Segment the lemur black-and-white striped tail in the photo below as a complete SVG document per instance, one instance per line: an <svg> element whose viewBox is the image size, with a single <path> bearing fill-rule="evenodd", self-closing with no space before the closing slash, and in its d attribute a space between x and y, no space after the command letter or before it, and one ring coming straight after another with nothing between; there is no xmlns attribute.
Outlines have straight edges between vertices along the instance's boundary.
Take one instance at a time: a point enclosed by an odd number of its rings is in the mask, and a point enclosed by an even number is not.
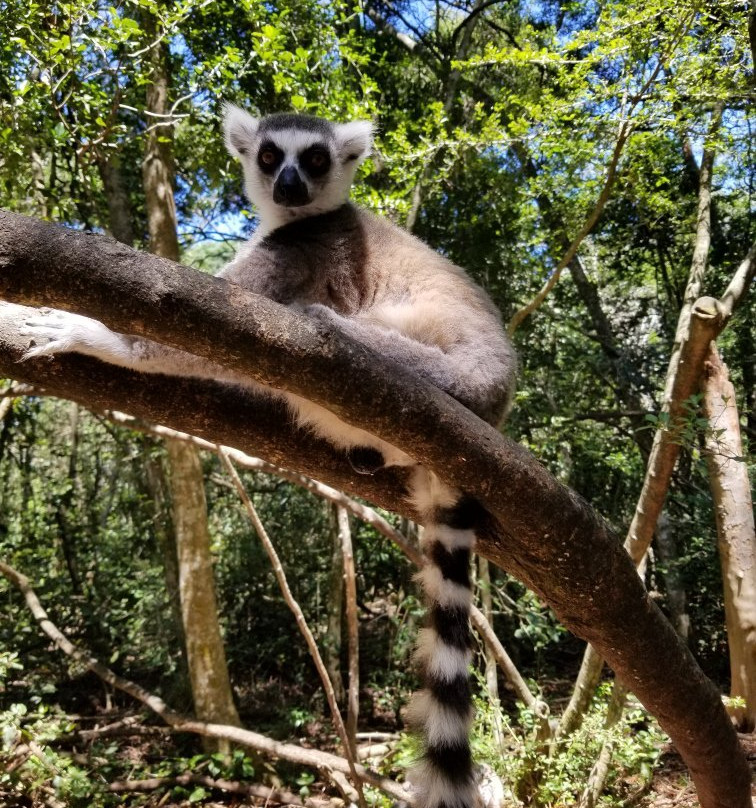
<svg viewBox="0 0 756 808"><path fill-rule="evenodd" d="M418 808L474 808L479 804L470 747L469 734L473 716L469 670L471 659L471 642L469 618L472 597L470 579L470 557L475 541L473 530L477 512L477 506L458 491L443 484L430 472L420 467L415 470L412 487L414 505L424 517L425 528L421 544L426 562L418 576L428 601L428 623L419 636L417 655L424 688L414 695L408 710L409 723L421 735L424 745L424 755L409 774Z"/></svg>

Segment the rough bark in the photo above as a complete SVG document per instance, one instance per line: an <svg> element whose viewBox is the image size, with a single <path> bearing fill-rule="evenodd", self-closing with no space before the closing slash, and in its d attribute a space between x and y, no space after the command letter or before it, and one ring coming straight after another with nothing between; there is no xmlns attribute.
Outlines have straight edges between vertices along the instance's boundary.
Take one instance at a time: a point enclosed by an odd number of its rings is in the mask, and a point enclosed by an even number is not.
<svg viewBox="0 0 756 808"><path fill-rule="evenodd" d="M141 334L219 361L262 381L308 396L352 423L392 441L432 468L444 481L473 494L487 511L481 518L479 548L484 555L523 581L547 602L570 630L592 644L670 734L691 770L703 808L750 808L748 766L715 687L707 680L648 595L617 538L581 498L554 479L524 449L498 433L452 399L392 363L289 310L222 281L128 249L105 237L80 234L13 214L0 214L0 294L4 299L76 310L99 318L116 330ZM23 381L44 385L48 391L110 409L128 409L132 414L256 454L271 462L306 473L413 517L404 497L403 473L390 468L370 478L353 476L344 457L313 436L296 432L277 404L210 382L142 377L77 356L18 363L25 346L8 318L0 335L0 371ZM341 385L344 377L360 378L360 385Z"/></svg>
<svg viewBox="0 0 756 808"><path fill-rule="evenodd" d="M237 726L241 723L233 701L224 648L217 615L217 603L211 559L209 551L210 541L203 476L197 449L180 441L172 440L166 442L170 466L169 478L173 517L178 555L180 603L186 643L187 659L195 713L198 719ZM216 751L211 740L210 751ZM227 745L222 751L229 752Z"/></svg>
<svg viewBox="0 0 756 808"><path fill-rule="evenodd" d="M336 506L339 539L341 543L345 592L345 610L347 629L348 669L348 689L346 729L353 757L357 755L357 732L359 713L359 642L356 574L351 531L348 512L344 507Z"/></svg>
<svg viewBox="0 0 756 808"><path fill-rule="evenodd" d="M123 176L120 165L120 158L116 153L99 159L97 165L104 189L108 211L108 230L112 236L122 243L130 245L134 244L135 238L131 205L127 190L124 185Z"/></svg>
<svg viewBox="0 0 756 808"><path fill-rule="evenodd" d="M342 641L342 618L344 602L344 567L341 537L337 520L339 506L328 504L329 527L332 545L329 576L326 631L321 641L324 663L333 687L337 702L342 705L346 702L346 696L340 664Z"/></svg>
<svg viewBox="0 0 756 808"><path fill-rule="evenodd" d="M740 732L753 732L756 727L756 541L753 506L747 465L743 460L743 450L734 388L728 377L727 367L722 363L716 348L712 342L702 382L703 408L710 425L706 437L706 458L715 510L718 544L724 584L724 597L731 672L731 698L741 701L728 708Z"/></svg>
<svg viewBox="0 0 756 808"><path fill-rule="evenodd" d="M190 682L195 713L200 720L239 726L240 720L234 703L218 615L203 474L198 449L182 441L167 440L166 444L175 541L178 555L180 601ZM158 34L157 18L152 11L142 13L145 34L151 45L148 54L150 78L146 88L146 112L152 125L147 132L142 172L150 253L176 262L180 258L174 192L173 123L169 114L169 92L170 76L167 44ZM206 752L230 752L229 742L204 737Z"/></svg>

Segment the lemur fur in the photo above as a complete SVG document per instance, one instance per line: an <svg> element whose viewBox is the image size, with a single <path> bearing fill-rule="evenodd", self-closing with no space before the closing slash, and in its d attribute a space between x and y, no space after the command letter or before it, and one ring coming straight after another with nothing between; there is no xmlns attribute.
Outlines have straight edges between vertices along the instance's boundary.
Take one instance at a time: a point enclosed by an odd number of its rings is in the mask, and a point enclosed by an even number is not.
<svg viewBox="0 0 756 808"><path fill-rule="evenodd" d="M254 236L219 274L223 278L311 316L402 365L442 389L493 425L499 422L507 410L514 387L516 359L493 303L465 272L402 229L347 202L355 170L372 148L372 125L362 120L339 125L309 116L282 114L256 119L237 107L227 106L224 122L227 148L242 163L247 194L259 211L260 223ZM427 597L429 619L419 638L417 657L423 676L423 689L413 697L408 715L424 741L424 757L410 775L419 808L473 808L478 802L468 736L472 717L469 675L471 644L468 621L471 602L469 562L474 543L475 503L416 463L399 448L347 424L322 407L287 392L268 388L206 360L150 341L113 332L95 320L65 312L42 310L27 320L25 332L32 340L27 357L74 351L144 372L206 377L242 384L285 399L300 424L317 432L345 451L357 472L371 473L383 465L412 465L411 497L425 527L421 543L426 562L418 576Z"/></svg>

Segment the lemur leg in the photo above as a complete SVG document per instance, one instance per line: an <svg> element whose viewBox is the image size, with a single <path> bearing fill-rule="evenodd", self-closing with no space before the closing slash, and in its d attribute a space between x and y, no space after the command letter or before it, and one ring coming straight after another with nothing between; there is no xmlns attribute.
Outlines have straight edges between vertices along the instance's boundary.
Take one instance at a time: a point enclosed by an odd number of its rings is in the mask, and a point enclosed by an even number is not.
<svg viewBox="0 0 756 808"><path fill-rule="evenodd" d="M365 431L347 424L325 408L297 395L266 386L244 375L201 357L145 339L113 332L97 320L61 310L42 308L27 317L20 333L30 339L30 347L24 355L24 359L70 353L84 354L108 363L146 373L158 373L176 377L207 378L241 385L256 392L283 398L289 406L299 426L312 429L345 452L355 471L362 474L372 474L385 465L412 465L415 461L400 450Z"/></svg>
<svg viewBox="0 0 756 808"><path fill-rule="evenodd" d="M107 363L146 373L157 373L177 377L207 378L239 384L254 388L263 388L257 382L202 357L149 340L112 331L99 321L81 315L54 309L42 308L27 317L20 333L30 339L30 346L24 355L24 359L68 353L77 353L93 357Z"/></svg>

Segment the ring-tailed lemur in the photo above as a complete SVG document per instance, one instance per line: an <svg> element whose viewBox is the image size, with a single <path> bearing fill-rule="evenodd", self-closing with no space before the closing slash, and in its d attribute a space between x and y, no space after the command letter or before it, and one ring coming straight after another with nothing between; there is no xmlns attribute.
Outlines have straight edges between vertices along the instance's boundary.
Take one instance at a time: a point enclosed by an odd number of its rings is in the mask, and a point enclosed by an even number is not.
<svg viewBox="0 0 756 808"><path fill-rule="evenodd" d="M242 162L247 193L260 215L258 231L219 276L320 320L440 387L490 423L497 424L505 413L513 392L516 359L493 304L462 270L401 229L347 202L356 168L372 149L372 125L363 121L339 124L308 116L284 114L257 119L231 105L224 116L227 149ZM412 465L412 500L425 525L422 542L426 563L419 575L429 604L429 624L422 632L417 653L425 686L411 701L409 715L424 739L424 756L410 776L420 808L472 808L477 802L468 736L472 715L469 678L471 647L468 620L471 600L469 561L474 542L475 503L445 484L394 446L342 421L323 408L295 395L264 387L201 358L139 338L116 334L97 321L68 313L44 309L27 321L25 333L33 339L27 357L74 351L141 371L227 380L283 397L299 420L345 450L356 472L371 473L384 464Z"/></svg>

